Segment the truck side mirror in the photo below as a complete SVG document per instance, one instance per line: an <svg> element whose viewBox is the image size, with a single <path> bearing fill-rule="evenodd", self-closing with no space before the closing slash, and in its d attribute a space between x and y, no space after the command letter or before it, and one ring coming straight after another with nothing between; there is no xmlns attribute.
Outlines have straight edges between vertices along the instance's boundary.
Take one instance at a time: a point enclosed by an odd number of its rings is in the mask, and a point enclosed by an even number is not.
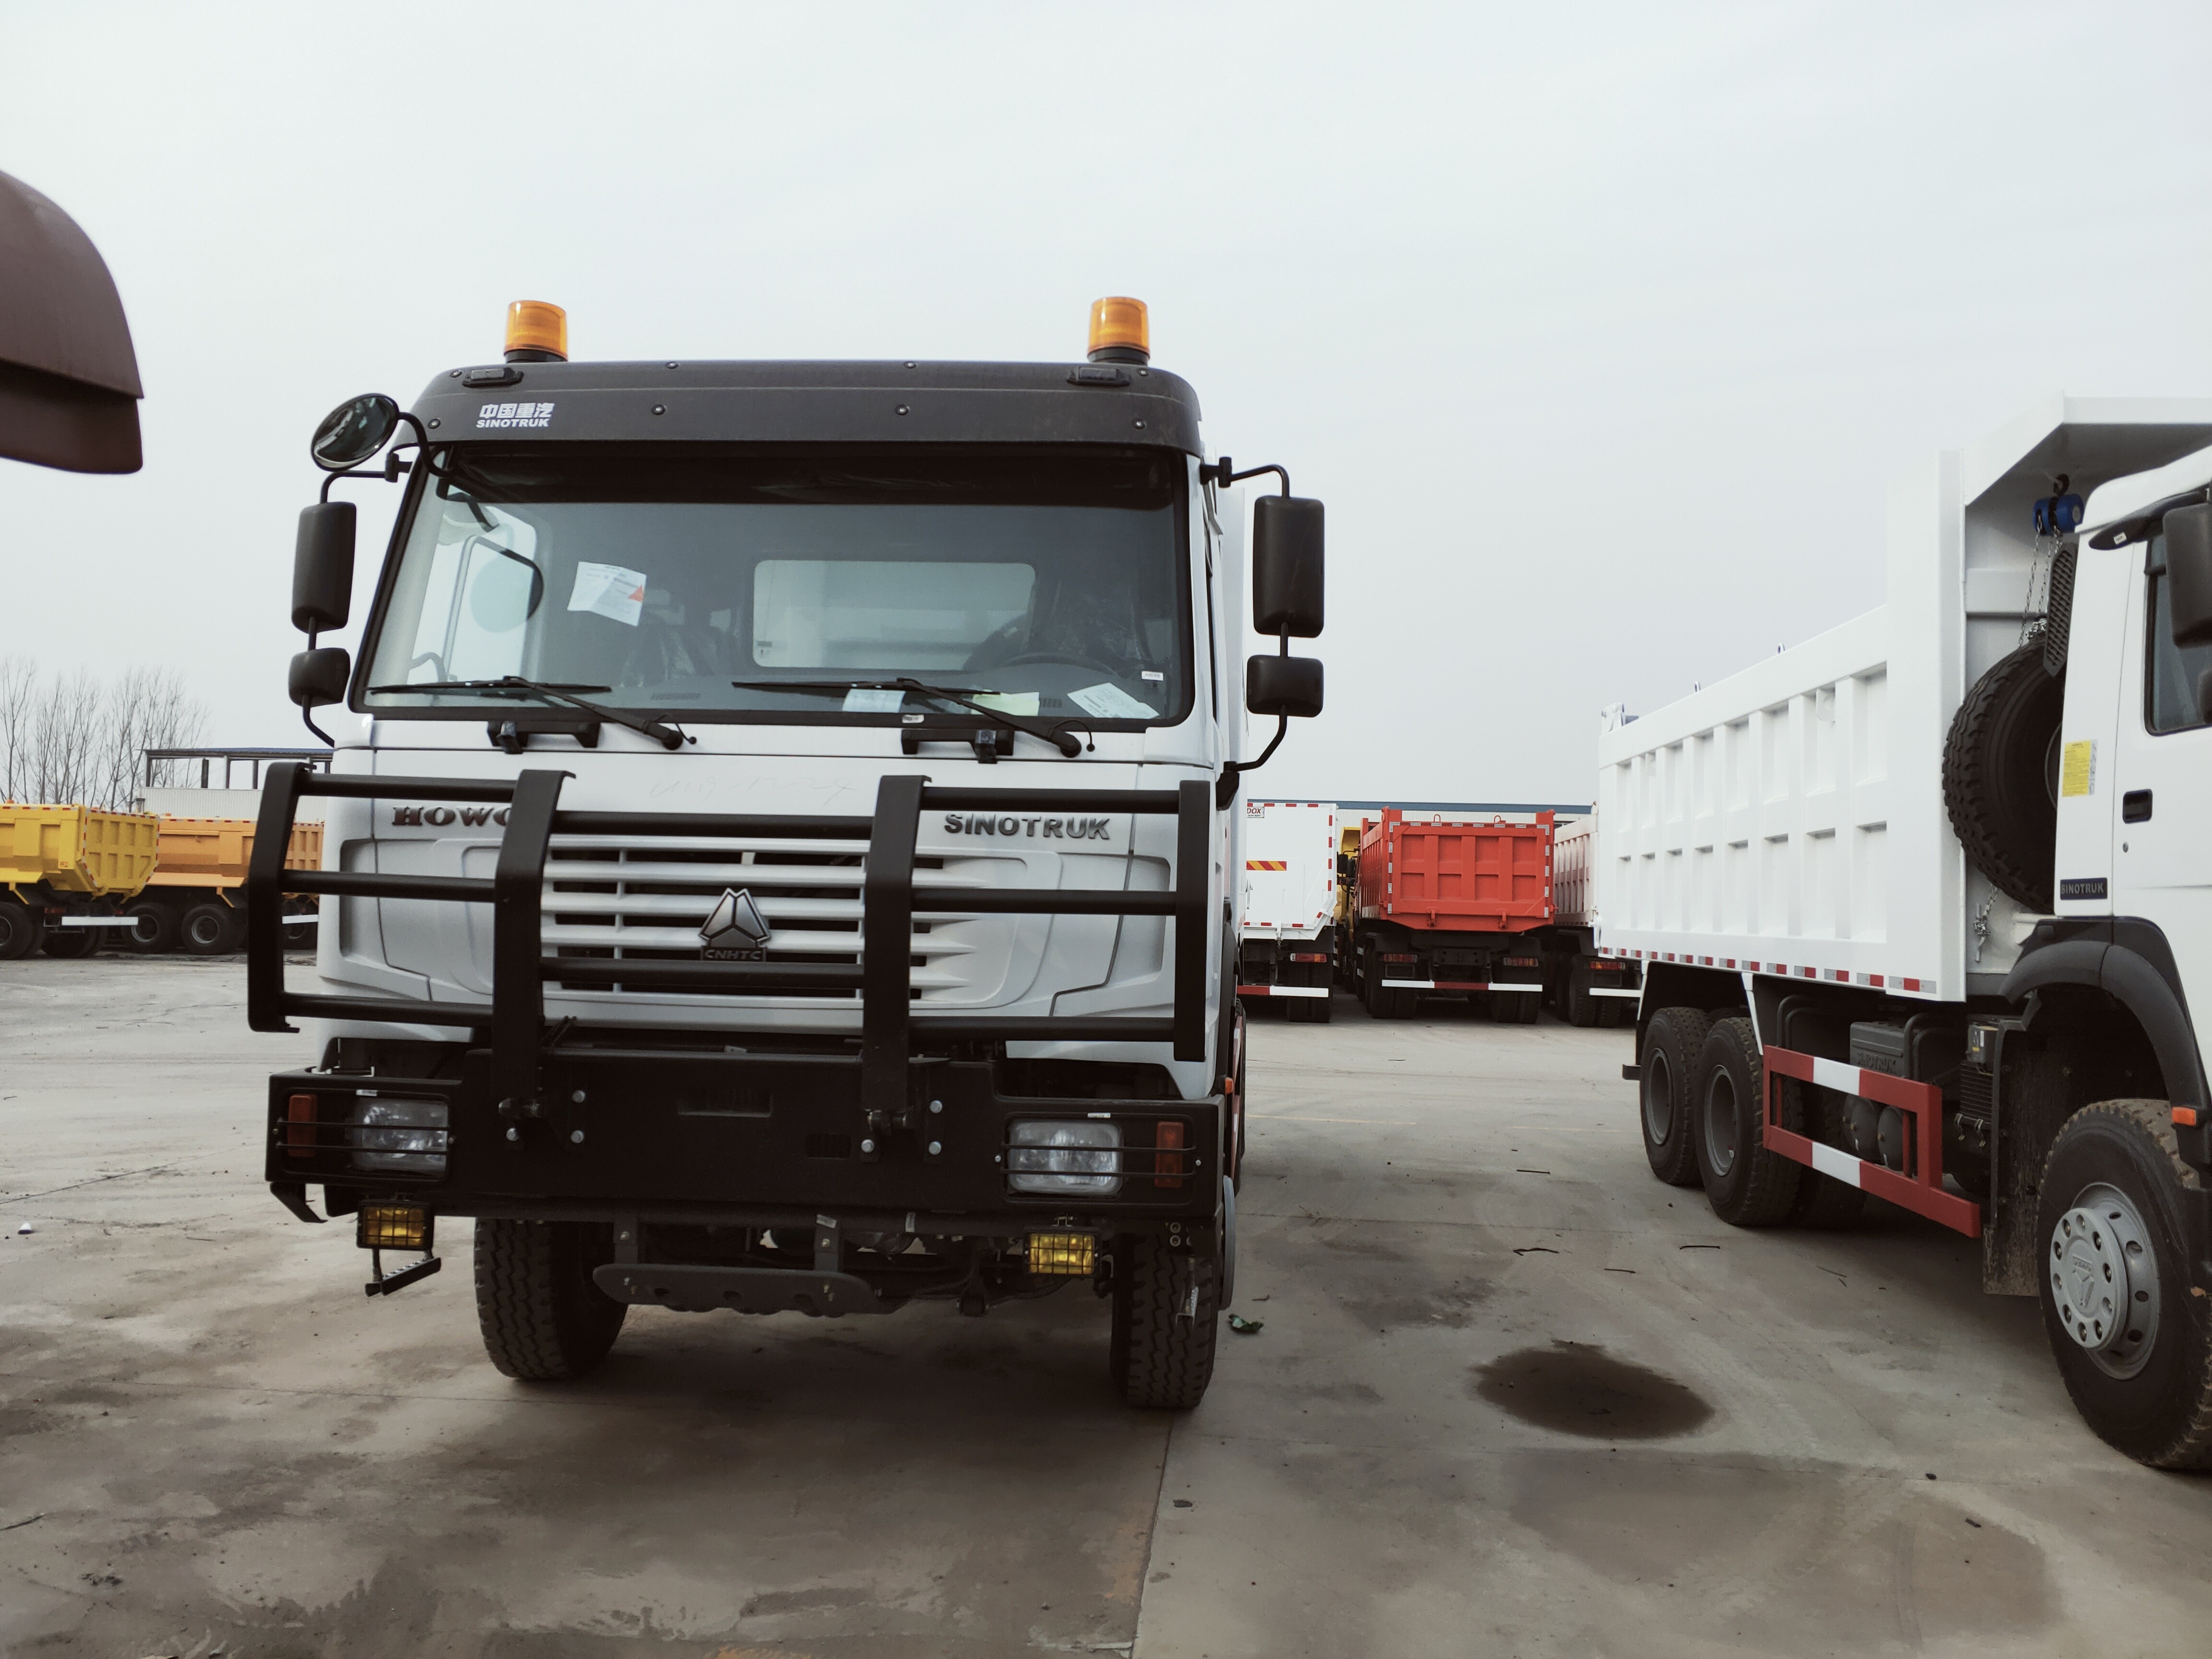
<svg viewBox="0 0 2212 1659"><path fill-rule="evenodd" d="M311 441L311 454L316 465L330 471L344 471L375 456L391 439L402 416L395 399L384 394L364 394L339 405L323 419Z"/></svg>
<svg viewBox="0 0 2212 1659"><path fill-rule="evenodd" d="M2172 637L2176 647L2185 648L2212 643L2212 504L2173 509L2166 514L2164 526L2167 607Z"/></svg>
<svg viewBox="0 0 2212 1659"><path fill-rule="evenodd" d="M1253 611L1255 629L1264 635L1310 638L1322 634L1324 617L1324 506L1317 500L1271 495L1259 498L1255 507L1253 566Z"/></svg>
<svg viewBox="0 0 2212 1659"><path fill-rule="evenodd" d="M344 626L349 616L355 550L356 507L349 501L324 501L301 510L295 547L291 618L296 629L311 635Z"/></svg>
<svg viewBox="0 0 2212 1659"><path fill-rule="evenodd" d="M1278 655L1255 655L1248 658L1246 672L1247 704L1249 711L1261 715L1310 718L1321 714L1323 704L1323 665L1316 659Z"/></svg>
<svg viewBox="0 0 2212 1659"><path fill-rule="evenodd" d="M345 696L351 668L349 653L340 647L321 647L296 653L291 659L288 677L288 695L295 706L307 709L342 702Z"/></svg>

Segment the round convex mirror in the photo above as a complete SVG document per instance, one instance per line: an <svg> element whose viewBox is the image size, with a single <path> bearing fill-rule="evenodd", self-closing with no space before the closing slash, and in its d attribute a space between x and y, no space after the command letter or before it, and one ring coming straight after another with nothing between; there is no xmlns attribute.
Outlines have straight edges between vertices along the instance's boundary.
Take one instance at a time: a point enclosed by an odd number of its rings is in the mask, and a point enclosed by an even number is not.
<svg viewBox="0 0 2212 1659"><path fill-rule="evenodd" d="M503 634L520 627L538 611L544 592L544 575L536 565L507 550L496 547L480 537L472 538L471 551L493 556L481 565L469 584L468 599L470 615L478 628L489 634Z"/></svg>
<svg viewBox="0 0 2212 1659"><path fill-rule="evenodd" d="M379 453L392 435L400 417L396 400L383 394L363 394L337 407L319 425L310 447L315 464L327 471L340 471L359 465Z"/></svg>

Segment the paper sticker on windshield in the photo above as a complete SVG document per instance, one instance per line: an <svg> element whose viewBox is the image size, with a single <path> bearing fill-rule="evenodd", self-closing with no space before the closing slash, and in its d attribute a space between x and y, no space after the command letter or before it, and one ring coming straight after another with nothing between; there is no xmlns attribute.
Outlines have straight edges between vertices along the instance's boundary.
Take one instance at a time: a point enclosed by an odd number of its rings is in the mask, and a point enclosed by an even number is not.
<svg viewBox="0 0 2212 1659"><path fill-rule="evenodd" d="M1069 700L1089 714L1102 719L1146 719L1157 717L1158 711L1130 696L1110 682L1096 685L1068 693Z"/></svg>
<svg viewBox="0 0 2212 1659"><path fill-rule="evenodd" d="M1036 692L1013 693L994 693L985 692L976 696L972 701L983 707L1016 715L1036 715L1039 712L1039 694Z"/></svg>
<svg viewBox="0 0 2212 1659"><path fill-rule="evenodd" d="M633 627L639 626L645 600L647 574L615 565L580 561L576 567L574 587L567 608L571 612L584 611L599 614Z"/></svg>
<svg viewBox="0 0 2212 1659"><path fill-rule="evenodd" d="M905 693L901 690L855 689L847 690L842 707L845 712L883 713L899 711Z"/></svg>

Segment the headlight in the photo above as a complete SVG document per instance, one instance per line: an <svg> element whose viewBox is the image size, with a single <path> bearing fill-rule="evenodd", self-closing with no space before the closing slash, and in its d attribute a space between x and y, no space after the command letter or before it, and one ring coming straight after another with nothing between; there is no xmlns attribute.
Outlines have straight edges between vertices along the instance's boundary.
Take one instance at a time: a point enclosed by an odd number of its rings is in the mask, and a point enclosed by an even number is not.
<svg viewBox="0 0 2212 1659"><path fill-rule="evenodd" d="M447 1167L448 1106L444 1101L378 1097L361 1099L354 1115L352 1163L357 1169L442 1175Z"/></svg>
<svg viewBox="0 0 2212 1659"><path fill-rule="evenodd" d="M1008 1159L1011 1188L1017 1193L1111 1195L1121 1188L1120 1150L1122 1138L1119 1125L1107 1121L1018 1121L1011 1124Z"/></svg>

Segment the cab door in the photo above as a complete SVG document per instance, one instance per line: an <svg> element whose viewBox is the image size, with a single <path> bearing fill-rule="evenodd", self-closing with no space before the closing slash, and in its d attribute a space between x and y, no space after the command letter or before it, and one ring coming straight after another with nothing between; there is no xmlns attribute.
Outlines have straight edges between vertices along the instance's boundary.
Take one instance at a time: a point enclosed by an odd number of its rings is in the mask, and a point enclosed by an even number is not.
<svg viewBox="0 0 2212 1659"><path fill-rule="evenodd" d="M2130 608L2130 635L2116 738L2112 914L2150 921L2162 931L2172 951L2193 1018L2212 1012L2212 731L2199 714L2196 690L2199 676L2212 667L2212 646L2179 649L2172 641L2166 603L2165 539L2162 534L2149 541L2144 570L2136 582Z"/></svg>

